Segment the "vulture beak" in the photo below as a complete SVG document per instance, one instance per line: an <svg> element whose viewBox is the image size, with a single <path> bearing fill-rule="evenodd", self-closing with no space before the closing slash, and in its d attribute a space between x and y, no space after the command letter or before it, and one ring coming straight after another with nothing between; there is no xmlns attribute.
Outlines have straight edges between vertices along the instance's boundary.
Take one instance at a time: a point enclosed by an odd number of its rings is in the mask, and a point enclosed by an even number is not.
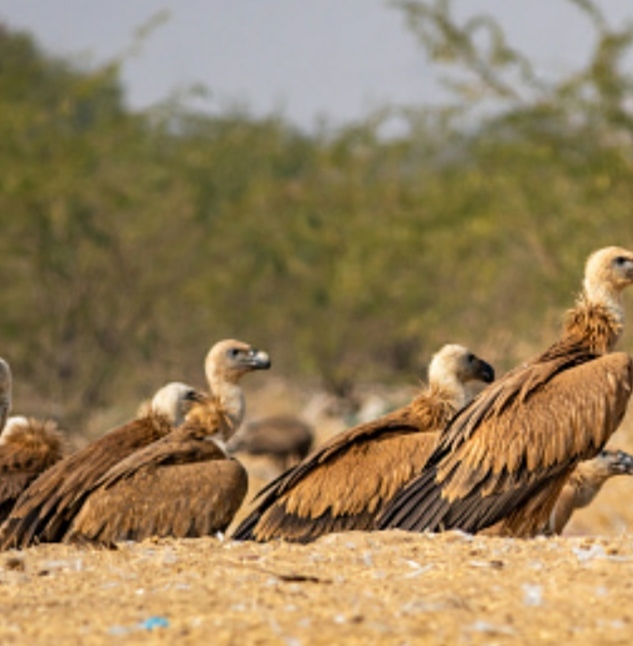
<svg viewBox="0 0 633 646"><path fill-rule="evenodd" d="M185 395L184 400L197 403L203 403L207 400L207 396L201 392L196 390L192 389Z"/></svg>
<svg viewBox="0 0 633 646"><path fill-rule="evenodd" d="M263 369L265 370L271 368L271 362L268 353L251 348L243 360L244 364L251 369L256 370Z"/></svg>
<svg viewBox="0 0 633 646"><path fill-rule="evenodd" d="M477 364L475 372L478 379L486 383L490 383L494 382L495 376L494 368L486 362L478 358L478 364Z"/></svg>
<svg viewBox="0 0 633 646"><path fill-rule="evenodd" d="M610 464L610 469L613 474L633 474L633 456L623 451L619 450L612 453Z"/></svg>

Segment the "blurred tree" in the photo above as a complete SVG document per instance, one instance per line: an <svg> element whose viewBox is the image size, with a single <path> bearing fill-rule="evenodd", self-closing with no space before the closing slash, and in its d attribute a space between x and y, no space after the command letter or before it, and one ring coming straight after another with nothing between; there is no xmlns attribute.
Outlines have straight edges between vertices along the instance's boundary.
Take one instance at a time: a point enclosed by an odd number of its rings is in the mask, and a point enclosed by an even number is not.
<svg viewBox="0 0 633 646"><path fill-rule="evenodd" d="M332 391L347 397L359 381L402 379L411 384L433 352L445 342L464 342L502 369L524 359L553 336L563 308L572 303L585 256L596 247L616 243L631 247L630 208L633 198L631 143L631 80L622 63L633 38L631 26L609 27L597 6L587 0L574 2L593 24L597 43L588 65L559 80L541 80L525 57L513 49L492 17L476 16L460 24L451 14L451 2L394 2L434 60L458 70L451 80L458 104L439 108L384 109L361 123L307 135L289 126L280 115L258 120L238 108L217 116L195 113L173 98L143 114L127 110L119 80L119 62L88 70L41 53L30 37L0 30L0 254L2 354L13 364L18 411L53 415L80 426L92 411L143 397L169 379L201 383L203 355L221 336L241 337L272 352L276 373L294 378L318 378ZM386 139L381 133L396 118L406 134Z"/></svg>

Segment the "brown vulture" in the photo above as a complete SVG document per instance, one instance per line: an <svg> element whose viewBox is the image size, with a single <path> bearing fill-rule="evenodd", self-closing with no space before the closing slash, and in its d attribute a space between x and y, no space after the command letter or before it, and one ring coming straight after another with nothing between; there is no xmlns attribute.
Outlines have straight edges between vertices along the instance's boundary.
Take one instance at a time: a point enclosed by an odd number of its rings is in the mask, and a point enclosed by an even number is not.
<svg viewBox="0 0 633 646"><path fill-rule="evenodd" d="M473 534L497 524L501 535L528 537L539 533L546 524L563 486L579 462L590 459L600 452L624 416L633 386L633 362L627 353L611 353L624 326L623 290L633 283L633 253L623 248L607 247L592 254L586 264L583 288L574 308L570 310L560 338L540 356L516 368L485 389L449 423L425 468L386 507L379 520L380 528L399 528L416 531L436 531L456 528Z"/></svg>
<svg viewBox="0 0 633 646"><path fill-rule="evenodd" d="M265 541L277 538L298 542L308 542L326 533L350 530L373 530L376 516L388 500L418 472L434 449L439 432L469 398L465 384L471 380L492 381L495 373L490 366L461 345L446 345L434 356L429 368L429 385L408 405L370 422L354 427L335 436L310 456L267 486L258 495L260 502L254 511L242 522L233 535L234 539Z"/></svg>

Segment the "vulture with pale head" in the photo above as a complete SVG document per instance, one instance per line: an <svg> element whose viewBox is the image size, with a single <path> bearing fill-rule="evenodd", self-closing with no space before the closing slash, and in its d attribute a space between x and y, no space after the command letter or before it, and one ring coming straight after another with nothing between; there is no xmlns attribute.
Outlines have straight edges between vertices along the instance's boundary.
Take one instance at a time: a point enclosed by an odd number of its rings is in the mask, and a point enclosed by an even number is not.
<svg viewBox="0 0 633 646"><path fill-rule="evenodd" d="M215 346L207 357L206 370L213 394L193 405L180 426L161 439L135 452L109 469L86 493L85 501L65 537L66 542L88 542L107 545L126 540L142 540L149 537L196 537L223 532L230 523L246 495L248 480L246 471L239 462L226 455L223 445L237 430L244 414L244 400L238 381L248 372L270 367L269 355L237 341L226 341Z"/></svg>
<svg viewBox="0 0 633 646"><path fill-rule="evenodd" d="M415 531L438 531L452 528L474 533L496 525L502 535L529 537L542 532L565 483L578 464L597 455L619 425L625 413L633 385L633 362L628 354L612 352L624 326L623 290L633 283L633 252L619 247L607 247L592 254L586 263L583 290L573 309L569 311L561 337L540 356L513 370L485 389L449 423L425 468L387 506L378 522L381 529L400 528Z"/></svg>
<svg viewBox="0 0 633 646"><path fill-rule="evenodd" d="M590 505L606 481L615 476L622 475L633 475L633 456L621 450L614 451L605 449L592 459L579 463L565 484L551 513L545 530L546 534L561 534L575 510Z"/></svg>
<svg viewBox="0 0 633 646"><path fill-rule="evenodd" d="M410 404L375 420L352 428L335 436L310 456L267 486L258 495L260 502L254 511L242 522L233 535L234 539L265 541L280 538L295 542L309 542L324 534L349 530L373 530L375 518L385 505L424 465L435 446L439 432L459 409L466 404L469 395L465 385L472 380L491 382L494 378L493 368L461 345L445 345L433 358L429 368L429 383Z"/></svg>

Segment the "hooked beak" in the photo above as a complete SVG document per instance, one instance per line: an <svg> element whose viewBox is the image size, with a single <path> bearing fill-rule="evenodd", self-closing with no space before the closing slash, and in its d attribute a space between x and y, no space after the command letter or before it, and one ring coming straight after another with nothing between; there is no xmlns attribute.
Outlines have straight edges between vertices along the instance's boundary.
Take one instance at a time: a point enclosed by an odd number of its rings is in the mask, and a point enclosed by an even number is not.
<svg viewBox="0 0 633 646"><path fill-rule="evenodd" d="M199 391L192 389L185 395L184 400L197 403L203 403L207 400L207 396L203 393Z"/></svg>
<svg viewBox="0 0 633 646"><path fill-rule="evenodd" d="M491 383L495 380L495 375L494 368L489 364L483 360L479 359L477 369L477 378L482 381L486 383Z"/></svg>
<svg viewBox="0 0 633 646"><path fill-rule="evenodd" d="M269 369L271 366L271 362L268 353L254 349L251 349L247 356L245 360L245 364L250 368L254 370L264 369Z"/></svg>
<svg viewBox="0 0 633 646"><path fill-rule="evenodd" d="M615 474L633 474L633 456L623 451L619 450L614 452L614 460L610 463L611 471Z"/></svg>

